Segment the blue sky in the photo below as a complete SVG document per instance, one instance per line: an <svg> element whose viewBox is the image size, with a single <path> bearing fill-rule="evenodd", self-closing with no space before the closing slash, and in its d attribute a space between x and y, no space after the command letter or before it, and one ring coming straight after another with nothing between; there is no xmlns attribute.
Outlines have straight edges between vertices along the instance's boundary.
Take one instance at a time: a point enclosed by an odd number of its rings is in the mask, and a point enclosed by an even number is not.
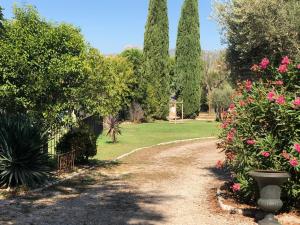
<svg viewBox="0 0 300 225"><path fill-rule="evenodd" d="M12 7L14 3L23 4L31 4L36 6L41 15L48 20L55 22L64 22L71 23L80 28L86 39L92 46L97 48L105 54L120 53L125 47L132 46L142 47L143 41L144 29L147 17L148 4L148 0L58 0L0 0L0 4L4 9L4 14L5 18L12 18ZM200 0L201 40L202 49L209 50L214 50L224 48L221 44L219 31L216 23L209 18L211 11L211 0ZM170 38L170 49L175 48L176 44L176 36L179 17L183 0L168 0Z"/></svg>

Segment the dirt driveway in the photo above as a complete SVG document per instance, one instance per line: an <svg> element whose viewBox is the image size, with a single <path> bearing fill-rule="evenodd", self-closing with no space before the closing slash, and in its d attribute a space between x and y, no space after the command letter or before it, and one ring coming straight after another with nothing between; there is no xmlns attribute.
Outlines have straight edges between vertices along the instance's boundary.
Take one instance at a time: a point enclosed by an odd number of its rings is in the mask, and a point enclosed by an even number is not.
<svg viewBox="0 0 300 225"><path fill-rule="evenodd" d="M223 154L216 151L215 140L198 141L157 147L143 150L135 153L122 160L121 164L113 167L96 169L88 174L80 176L62 184L46 190L42 193L28 195L10 206L0 207L0 224L40 225L44 224L63 225L115 225L138 224L148 225L153 224L184 225L253 225L253 219L236 215L231 215L222 212L218 209L214 195L217 186L222 182L223 176L214 169L217 159L223 158Z"/></svg>

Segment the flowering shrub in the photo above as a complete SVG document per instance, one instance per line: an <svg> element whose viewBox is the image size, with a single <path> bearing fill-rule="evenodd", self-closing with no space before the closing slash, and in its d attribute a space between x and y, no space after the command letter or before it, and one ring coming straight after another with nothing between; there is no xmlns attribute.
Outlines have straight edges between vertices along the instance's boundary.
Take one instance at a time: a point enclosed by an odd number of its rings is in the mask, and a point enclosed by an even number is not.
<svg viewBox="0 0 300 225"><path fill-rule="evenodd" d="M256 196L256 190L253 179L248 174L248 172L256 169L265 170L288 171L292 177L288 183L284 186L284 196L286 203L295 205L300 202L300 65L295 64L287 57L283 57L281 64L277 68L273 67L268 59L264 58L259 65L254 65L251 68L257 81L253 82L248 80L238 85L237 91L232 97L232 103L227 112L224 113L224 120L221 126L223 130L220 136L222 140L220 146L225 149L226 157L226 165L230 168L233 173L233 181L232 190L245 199L249 200Z"/></svg>

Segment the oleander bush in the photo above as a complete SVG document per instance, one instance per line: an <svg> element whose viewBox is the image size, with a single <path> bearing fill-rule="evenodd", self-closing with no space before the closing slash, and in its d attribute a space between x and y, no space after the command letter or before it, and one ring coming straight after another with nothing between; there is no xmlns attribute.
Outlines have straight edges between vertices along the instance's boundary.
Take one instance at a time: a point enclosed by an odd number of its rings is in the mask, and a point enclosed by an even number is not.
<svg viewBox="0 0 300 225"><path fill-rule="evenodd" d="M13 115L9 115L4 113L0 113L0 186L5 187L10 187L27 186L31 187L42 183L47 179L50 170L48 153L45 149L48 140L45 132L42 132L38 125L35 123L25 115L21 114Z"/></svg>
<svg viewBox="0 0 300 225"><path fill-rule="evenodd" d="M249 176L248 172L255 169L266 170L286 171L291 174L291 178L287 184L283 187L283 195L286 205L299 207L300 199L300 64L293 62L287 57L283 57L280 65L276 67L272 66L268 59L264 58L259 65L253 65L252 69L255 82L247 80L239 84L236 92L232 97L232 102L227 112L224 113L224 118L222 126L223 130L220 136L222 140L220 146L225 149L226 157L225 164L231 169L233 180L232 190L242 199L248 201L255 198L258 194L253 179Z"/></svg>

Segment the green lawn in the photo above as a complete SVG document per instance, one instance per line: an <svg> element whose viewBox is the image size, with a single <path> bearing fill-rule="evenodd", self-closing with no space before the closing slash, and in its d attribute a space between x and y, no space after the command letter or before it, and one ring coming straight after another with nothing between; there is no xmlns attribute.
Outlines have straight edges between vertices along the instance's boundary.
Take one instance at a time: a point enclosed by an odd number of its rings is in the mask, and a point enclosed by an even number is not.
<svg viewBox="0 0 300 225"><path fill-rule="evenodd" d="M105 130L102 135L99 136L97 143L98 147L98 151L96 159L105 160L110 160L115 158L136 148L145 147L164 142L193 138L216 136L218 135L219 128L218 127L218 123L214 122L194 121L187 121L181 124L171 124L167 122L144 123L142 124L121 124L122 131L122 135L118 137L118 143L114 144L110 143L109 144L110 138L105 136L106 134Z"/></svg>

